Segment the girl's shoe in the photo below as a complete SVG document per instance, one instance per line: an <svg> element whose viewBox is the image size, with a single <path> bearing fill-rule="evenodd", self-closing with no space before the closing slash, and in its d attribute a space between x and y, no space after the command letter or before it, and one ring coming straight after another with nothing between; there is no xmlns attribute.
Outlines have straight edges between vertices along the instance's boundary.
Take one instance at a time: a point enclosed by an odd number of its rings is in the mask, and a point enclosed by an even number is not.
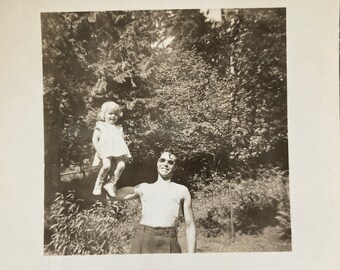
<svg viewBox="0 0 340 270"><path fill-rule="evenodd" d="M96 180L96 182L92 193L94 194L92 195L101 195L103 183L103 181L100 181Z"/></svg>
<svg viewBox="0 0 340 270"><path fill-rule="evenodd" d="M108 182L108 183L103 186L103 187L111 197L116 197L115 190L116 192L116 185L114 183L110 182Z"/></svg>

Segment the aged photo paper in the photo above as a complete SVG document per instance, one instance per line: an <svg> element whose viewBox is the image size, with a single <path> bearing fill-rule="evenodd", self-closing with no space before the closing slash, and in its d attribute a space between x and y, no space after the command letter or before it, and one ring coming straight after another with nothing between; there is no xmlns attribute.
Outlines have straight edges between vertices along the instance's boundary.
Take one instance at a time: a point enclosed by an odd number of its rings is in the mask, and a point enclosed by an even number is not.
<svg viewBox="0 0 340 270"><path fill-rule="evenodd" d="M1 240L0 255L2 269L111 269L204 269L211 267L218 269L245 269L251 267L257 269L338 269L340 265L338 253L340 249L340 199L339 84L339 0L263 1L230 0L194 1L117 1L69 1L65 0L55 1L34 0L29 2L21 0L3 0L0 4L1 39L0 50L1 61L0 84L1 157L0 168L0 236ZM56 12L180 9L222 9L242 8L284 8L286 12L287 97L289 152L289 182L292 236L291 251L273 252L207 253L168 255L133 255L45 256L44 251L44 138L43 102L41 13Z"/></svg>

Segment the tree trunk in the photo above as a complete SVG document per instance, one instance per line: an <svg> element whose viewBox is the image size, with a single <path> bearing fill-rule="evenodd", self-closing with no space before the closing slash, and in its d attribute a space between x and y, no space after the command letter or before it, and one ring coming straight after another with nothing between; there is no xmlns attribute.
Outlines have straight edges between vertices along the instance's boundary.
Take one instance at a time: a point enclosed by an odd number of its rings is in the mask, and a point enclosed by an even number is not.
<svg viewBox="0 0 340 270"><path fill-rule="evenodd" d="M228 189L229 197L230 216L230 228L231 236L233 239L235 235L234 224L234 218L233 201L233 197L231 185L231 180L229 179Z"/></svg>
<svg viewBox="0 0 340 270"><path fill-rule="evenodd" d="M60 175L61 151L61 145L62 117L59 110L59 104L60 104L58 95L60 95L60 90L52 85L48 84L48 80L44 80L44 85L45 90L44 99L44 160L45 164L44 171L44 180L45 202L45 206L54 200L55 194L58 191L60 191L61 179Z"/></svg>

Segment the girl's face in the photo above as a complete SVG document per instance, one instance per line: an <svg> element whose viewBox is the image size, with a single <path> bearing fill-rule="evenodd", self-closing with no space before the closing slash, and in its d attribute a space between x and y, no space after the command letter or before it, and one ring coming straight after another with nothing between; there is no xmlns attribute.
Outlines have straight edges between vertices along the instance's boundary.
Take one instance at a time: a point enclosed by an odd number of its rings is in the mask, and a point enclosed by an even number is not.
<svg viewBox="0 0 340 270"><path fill-rule="evenodd" d="M117 121L119 117L118 115L119 113L120 112L114 109L110 109L106 111L104 115L104 121L110 124L115 124Z"/></svg>

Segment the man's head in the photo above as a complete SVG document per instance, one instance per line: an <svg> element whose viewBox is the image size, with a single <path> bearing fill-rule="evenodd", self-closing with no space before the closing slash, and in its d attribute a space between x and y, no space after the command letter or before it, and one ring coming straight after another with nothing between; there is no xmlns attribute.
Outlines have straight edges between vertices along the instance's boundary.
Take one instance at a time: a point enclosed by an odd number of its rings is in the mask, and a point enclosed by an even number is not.
<svg viewBox="0 0 340 270"><path fill-rule="evenodd" d="M174 153L170 150L165 150L163 152L158 160L157 165L158 174L165 180L167 180L171 179L177 167L176 163L177 159L177 158Z"/></svg>

